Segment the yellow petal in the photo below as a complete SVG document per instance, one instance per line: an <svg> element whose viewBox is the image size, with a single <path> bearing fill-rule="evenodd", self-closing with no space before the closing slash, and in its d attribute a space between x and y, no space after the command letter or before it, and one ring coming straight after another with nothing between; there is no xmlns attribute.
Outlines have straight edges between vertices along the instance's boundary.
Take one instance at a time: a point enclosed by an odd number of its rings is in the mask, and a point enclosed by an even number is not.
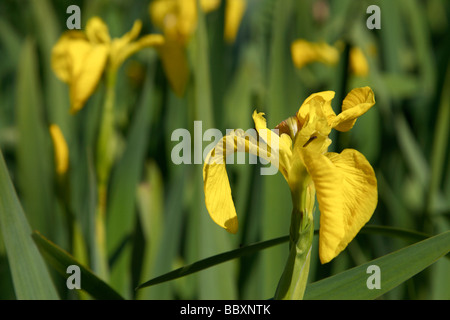
<svg viewBox="0 0 450 320"><path fill-rule="evenodd" d="M200 0L200 4L202 9L205 13L208 13L217 9L220 5L221 4L221 0Z"/></svg>
<svg viewBox="0 0 450 320"><path fill-rule="evenodd" d="M78 51L82 60L82 62L74 67L74 74L69 84L70 88L71 112L73 115L82 108L87 100L92 94L96 88L101 78L108 58L109 50L106 45L96 45L87 47L83 44L78 46Z"/></svg>
<svg viewBox="0 0 450 320"><path fill-rule="evenodd" d="M111 46L111 54L110 52L111 60L111 67L116 69L120 67L124 61L132 55L141 50L147 47L159 47L164 45L165 41L163 36L158 34L150 34L142 37L135 41L128 43L124 44L123 39L114 39Z"/></svg>
<svg viewBox="0 0 450 320"><path fill-rule="evenodd" d="M49 129L53 143L54 147L54 154L56 167L56 171L58 175L63 175L67 172L69 164L69 152L67 144L65 139L59 127L55 124L51 124Z"/></svg>
<svg viewBox="0 0 450 320"><path fill-rule="evenodd" d="M336 115L331 106L331 102L335 95L335 91L325 91L312 94L305 100L297 112L297 116L299 120L301 125L303 125L310 111L310 102L317 97L321 97L323 99L323 103L321 105L322 113L326 116L328 123L332 122L336 116Z"/></svg>
<svg viewBox="0 0 450 320"><path fill-rule="evenodd" d="M339 59L339 52L336 48L331 46L324 42L316 43L309 42L303 39L299 39L292 43L291 47L291 51L292 57L294 63L297 68L301 68L307 64L314 62L321 62L326 64L333 65L337 63Z"/></svg>
<svg viewBox="0 0 450 320"><path fill-rule="evenodd" d="M221 139L215 147L210 152L206 158L203 169L203 173L205 200L206 207L212 219L220 226L224 228L231 233L236 233L238 229L238 221L234 204L232 197L231 190L226 170L226 157L238 151L242 151L265 158L267 160L271 159L265 157L267 150L263 150L260 142L250 135L246 135L243 130L235 130Z"/></svg>
<svg viewBox="0 0 450 320"><path fill-rule="evenodd" d="M181 44L177 41L170 39L166 39L165 44L156 48L161 58L166 77L167 77L173 91L179 96L183 96L187 85L190 73L189 66L186 54L186 49L183 44Z"/></svg>
<svg viewBox="0 0 450 320"><path fill-rule="evenodd" d="M77 53L74 49L73 43L79 42L88 44L85 36L83 32L77 31L68 31L63 34L54 46L52 50L51 63L52 69L57 77L64 82L68 83L71 79L73 75L74 62L77 58Z"/></svg>
<svg viewBox="0 0 450 320"><path fill-rule="evenodd" d="M357 118L362 115L366 112L375 104L375 100L373 91L368 87L353 89L346 97L343 102L342 108L342 112L333 120L332 126L336 129L343 132L347 131L351 129L355 123Z"/></svg>
<svg viewBox="0 0 450 320"><path fill-rule="evenodd" d="M57 76L69 85L70 91L71 113L75 113L81 109L87 100L92 94L96 87L102 75L108 56L108 45L102 44L95 45L89 42L85 36L81 33L72 31L63 34L54 47L52 51L52 68Z"/></svg>
<svg viewBox="0 0 450 320"><path fill-rule="evenodd" d="M230 43L234 42L243 16L247 5L246 0L227 0L226 4L225 13L225 24L224 37L227 42Z"/></svg>
<svg viewBox="0 0 450 320"><path fill-rule="evenodd" d="M109 33L108 28L104 22L98 17L94 17L90 19L89 20L86 25L86 35L89 41L94 44L107 44L111 41Z"/></svg>
<svg viewBox="0 0 450 320"><path fill-rule="evenodd" d="M282 173L286 180L288 181L288 173L290 170L290 163L292 155L292 141L288 134L284 134L278 135L267 127L266 119L264 117L264 113L259 113L255 110L252 116L255 124L255 129L257 130L258 134L265 142L270 150L274 150L272 152L278 156L279 162L279 169Z"/></svg>
<svg viewBox="0 0 450 320"><path fill-rule="evenodd" d="M177 10L177 0L154 0L150 2L149 9L150 16L152 21L160 30L164 30L165 21L166 17L170 14L174 14Z"/></svg>
<svg viewBox="0 0 450 320"><path fill-rule="evenodd" d="M350 58L349 56L350 64L350 68L353 73L358 76L365 77L368 75L369 71L369 66L366 58L364 54L360 48L358 47L352 47L350 51Z"/></svg>
<svg viewBox="0 0 450 320"><path fill-rule="evenodd" d="M321 155L304 148L302 152L304 162L315 186L320 213L319 252L321 263L327 263L339 254L348 244L371 217L377 205L377 181L372 167L361 153L352 149L346 149L340 154L332 153Z"/></svg>

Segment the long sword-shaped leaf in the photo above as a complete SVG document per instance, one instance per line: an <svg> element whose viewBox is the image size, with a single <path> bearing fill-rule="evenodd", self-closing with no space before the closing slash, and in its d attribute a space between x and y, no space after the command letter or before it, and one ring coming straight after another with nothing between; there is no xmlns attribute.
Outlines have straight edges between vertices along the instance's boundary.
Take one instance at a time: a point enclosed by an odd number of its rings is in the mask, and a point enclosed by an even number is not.
<svg viewBox="0 0 450 320"><path fill-rule="evenodd" d="M450 230L414 244L387 255L333 276L313 283L306 288L305 299L332 299L347 300L356 299L361 300L374 299L389 291L410 278L430 265L450 251ZM372 273L367 270L371 265L378 266L380 273L380 289L369 289L367 283Z"/></svg>
<svg viewBox="0 0 450 320"><path fill-rule="evenodd" d="M256 253L257 251L288 242L290 236L281 237L249 245L200 260L194 263L177 269L152 279L140 285L137 289L143 288L176 279L214 266L249 254ZM392 237L401 238L406 240L419 241L429 237L427 234L400 228L371 225L367 225L361 229L361 233L370 234L375 234ZM318 235L319 231L315 229L314 234Z"/></svg>
<svg viewBox="0 0 450 320"><path fill-rule="evenodd" d="M150 286L182 277L205 269L227 261L265 249L288 241L289 237L287 236L277 238L265 241L246 246L217 255L201 260L155 278L140 285L137 289L141 289Z"/></svg>
<svg viewBox="0 0 450 320"><path fill-rule="evenodd" d="M16 297L18 299L31 300L29 299L50 300L59 299L58 295L52 281L48 271L42 258L31 237L31 230L9 176L8 171L1 152L0 153L0 227L11 271Z"/></svg>
<svg viewBox="0 0 450 320"><path fill-rule="evenodd" d="M123 298L107 284L88 269L82 265L70 255L53 243L48 240L39 233L37 232L33 232L32 236L39 249L46 260L54 269L64 277L68 277L67 268L72 265L78 266L80 268L81 290L82 290L88 293L93 297L97 299L112 300L123 300Z"/></svg>

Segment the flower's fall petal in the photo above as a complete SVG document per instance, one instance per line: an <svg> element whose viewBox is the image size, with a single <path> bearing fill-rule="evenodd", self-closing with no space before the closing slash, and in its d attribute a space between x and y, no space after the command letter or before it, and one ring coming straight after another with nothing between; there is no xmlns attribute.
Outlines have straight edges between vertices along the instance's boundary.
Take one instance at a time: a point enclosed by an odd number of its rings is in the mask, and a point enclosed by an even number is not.
<svg viewBox="0 0 450 320"><path fill-rule="evenodd" d="M369 71L369 66L366 58L361 48L357 47L352 47L350 51L350 54L349 59L351 72L352 72L356 75L361 77L365 77L368 75Z"/></svg>
<svg viewBox="0 0 450 320"><path fill-rule="evenodd" d="M174 92L179 96L183 96L187 85L190 73L189 66L186 54L186 50L184 46L178 42L170 39L166 39L164 45L156 47L157 49L162 61L164 70L170 84Z"/></svg>
<svg viewBox="0 0 450 320"><path fill-rule="evenodd" d="M74 114L82 108L87 100L92 95L100 80L108 58L109 50L106 45L98 45L86 47L85 45L79 45L77 50L82 60L79 65L74 66L74 73L69 85L70 87L71 113Z"/></svg>
<svg viewBox="0 0 450 320"><path fill-rule="evenodd" d="M52 140L54 147L54 155L55 159L56 171L58 175L63 175L67 172L69 164L69 150L65 139L58 125L51 124L49 129Z"/></svg>
<svg viewBox="0 0 450 320"><path fill-rule="evenodd" d="M89 41L93 44L109 44L111 41L107 25L98 17L91 17L93 18L89 19L86 25L86 35Z"/></svg>
<svg viewBox="0 0 450 320"><path fill-rule="evenodd" d="M331 126L338 130L343 132L347 131L351 129L355 123L357 118L362 115L366 112L375 104L375 100L373 91L368 87L363 87L354 89L347 95L343 102L342 107L342 112L334 119Z"/></svg>
<svg viewBox="0 0 450 320"><path fill-rule="evenodd" d="M225 10L225 26L224 35L225 41L232 44L235 40L240 24L246 8L247 3L246 0L227 0Z"/></svg>
<svg viewBox="0 0 450 320"><path fill-rule="evenodd" d="M96 87L101 77L108 58L108 46L103 44L91 44L82 33L71 31L63 34L54 47L52 51L52 68L56 75L63 81L69 84L70 91L71 113L75 113L81 109L86 101L92 94Z"/></svg>
<svg viewBox="0 0 450 320"><path fill-rule="evenodd" d="M324 42L316 43L309 42L303 39L299 39L292 43L291 48L291 52L292 58L294 63L297 68L301 68L310 63L315 62L319 62L331 65L333 65L337 63L339 59L339 51L335 47L331 46Z"/></svg>
<svg viewBox="0 0 450 320"><path fill-rule="evenodd" d="M231 233L236 233L238 229L238 221L234 204L231 193L231 190L226 169L226 156L240 151L263 157L267 160L271 159L267 156L267 150L263 150L263 146L256 139L256 138L246 134L243 130L235 130L222 138L206 157L203 169L203 173L205 200L206 207L212 219L220 226L224 228Z"/></svg>
<svg viewBox="0 0 450 320"><path fill-rule="evenodd" d="M341 154L333 153L321 155L304 148L302 152L304 162L315 185L320 212L319 255L321 263L327 263L338 255L348 244L371 217L376 207L377 201L377 182L373 168L362 154L352 149L346 149Z"/></svg>

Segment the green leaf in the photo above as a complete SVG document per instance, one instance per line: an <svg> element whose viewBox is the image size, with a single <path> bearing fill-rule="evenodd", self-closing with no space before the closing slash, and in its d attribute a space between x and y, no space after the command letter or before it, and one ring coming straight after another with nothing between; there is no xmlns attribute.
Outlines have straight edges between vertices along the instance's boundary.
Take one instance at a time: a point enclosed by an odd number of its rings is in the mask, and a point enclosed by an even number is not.
<svg viewBox="0 0 450 320"><path fill-rule="evenodd" d="M123 298L107 284L99 278L88 269L82 265L70 255L53 243L48 240L39 233L35 231L32 236L36 244L48 263L64 277L67 277L67 267L74 264L80 268L81 286L81 291L82 290L88 293L93 297L97 299L112 300L123 300Z"/></svg>
<svg viewBox="0 0 450 320"><path fill-rule="evenodd" d="M138 286L136 290L179 278L211 267L230 260L246 255L258 252L259 251L288 241L290 236L284 236L278 238L265 241L246 246L204 259L183 267L150 280Z"/></svg>
<svg viewBox="0 0 450 320"><path fill-rule="evenodd" d="M394 252L359 266L325 279L313 283L307 286L304 299L333 299L346 300L356 299L360 300L370 299L374 299L389 291L410 278L430 265L450 251L450 230ZM372 265L377 265L380 269L380 289L368 289L367 282L369 275L366 270Z"/></svg>
<svg viewBox="0 0 450 320"><path fill-rule="evenodd" d="M31 238L31 230L9 176L8 171L1 152L0 153L0 228L8 259L12 276L16 298L21 299L28 300L32 299L53 300L59 299L58 295L52 281L44 262Z"/></svg>

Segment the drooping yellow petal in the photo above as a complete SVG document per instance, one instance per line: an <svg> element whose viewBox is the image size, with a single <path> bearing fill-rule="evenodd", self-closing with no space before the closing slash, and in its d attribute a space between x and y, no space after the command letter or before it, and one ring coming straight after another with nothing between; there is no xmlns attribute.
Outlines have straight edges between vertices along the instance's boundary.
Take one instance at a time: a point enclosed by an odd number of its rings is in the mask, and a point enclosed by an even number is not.
<svg viewBox="0 0 450 320"><path fill-rule="evenodd" d="M69 83L70 89L71 108L70 112L74 114L82 108L87 100L92 94L96 88L100 80L104 70L108 56L108 48L104 45L97 45L93 46L83 43L73 44L73 52L75 55L79 54L80 59L73 59L78 62L73 67L73 76Z"/></svg>
<svg viewBox="0 0 450 320"><path fill-rule="evenodd" d="M373 91L368 87L353 89L346 97L343 102L342 107L342 111L332 122L332 127L338 130L343 132L347 131L351 129L355 123L357 118L362 115L366 112L375 104L375 100Z"/></svg>
<svg viewBox="0 0 450 320"><path fill-rule="evenodd" d="M56 169L57 174L61 176L67 172L69 164L69 150L65 139L58 125L51 124L49 129L52 140L54 147L54 154Z"/></svg>
<svg viewBox="0 0 450 320"><path fill-rule="evenodd" d="M71 113L75 113L81 109L87 100L92 94L96 87L101 77L107 61L108 55L108 46L104 44L91 44L83 33L76 31L70 31L63 34L53 48L52 53L52 68L55 73L60 79L68 84L70 89Z"/></svg>
<svg viewBox="0 0 450 320"><path fill-rule="evenodd" d="M245 12L246 7L247 3L246 0L227 0L225 10L225 24L224 35L225 41L232 44L235 40L241 21Z"/></svg>
<svg viewBox="0 0 450 320"><path fill-rule="evenodd" d="M357 47L352 47L350 51L349 61L350 65L350 68L351 72L358 76L362 77L366 77L368 75L369 71L369 66L366 58L361 48Z"/></svg>
<svg viewBox="0 0 450 320"><path fill-rule="evenodd" d="M327 263L339 254L348 244L371 217L376 207L377 201L377 181L372 167L362 154L352 149L346 149L341 154L333 153L322 155L303 148L302 153L303 159L308 171L312 178L316 191L320 212L319 255L322 263Z"/></svg>
<svg viewBox="0 0 450 320"><path fill-rule="evenodd" d="M156 48L161 58L166 77L167 77L172 89L179 97L183 96L187 85L190 74L189 66L186 54L186 49L183 45L176 41L170 39L166 39L165 44Z"/></svg>
<svg viewBox="0 0 450 320"><path fill-rule="evenodd" d="M335 47L331 46L324 42L315 43L309 42L303 39L299 39L292 43L291 47L291 51L292 57L294 63L297 68L301 68L307 64L314 62L320 62L326 64L333 65L337 63L339 59L339 51Z"/></svg>
<svg viewBox="0 0 450 320"><path fill-rule="evenodd" d="M241 151L262 157L270 161L273 155L267 157L268 153L267 149L263 150L267 146L264 146L251 135L247 134L242 130L235 130L222 138L206 157L203 169L203 173L205 200L206 207L212 219L220 226L224 228L231 233L236 233L238 229L238 221L227 173L226 170L226 157L231 154Z"/></svg>

